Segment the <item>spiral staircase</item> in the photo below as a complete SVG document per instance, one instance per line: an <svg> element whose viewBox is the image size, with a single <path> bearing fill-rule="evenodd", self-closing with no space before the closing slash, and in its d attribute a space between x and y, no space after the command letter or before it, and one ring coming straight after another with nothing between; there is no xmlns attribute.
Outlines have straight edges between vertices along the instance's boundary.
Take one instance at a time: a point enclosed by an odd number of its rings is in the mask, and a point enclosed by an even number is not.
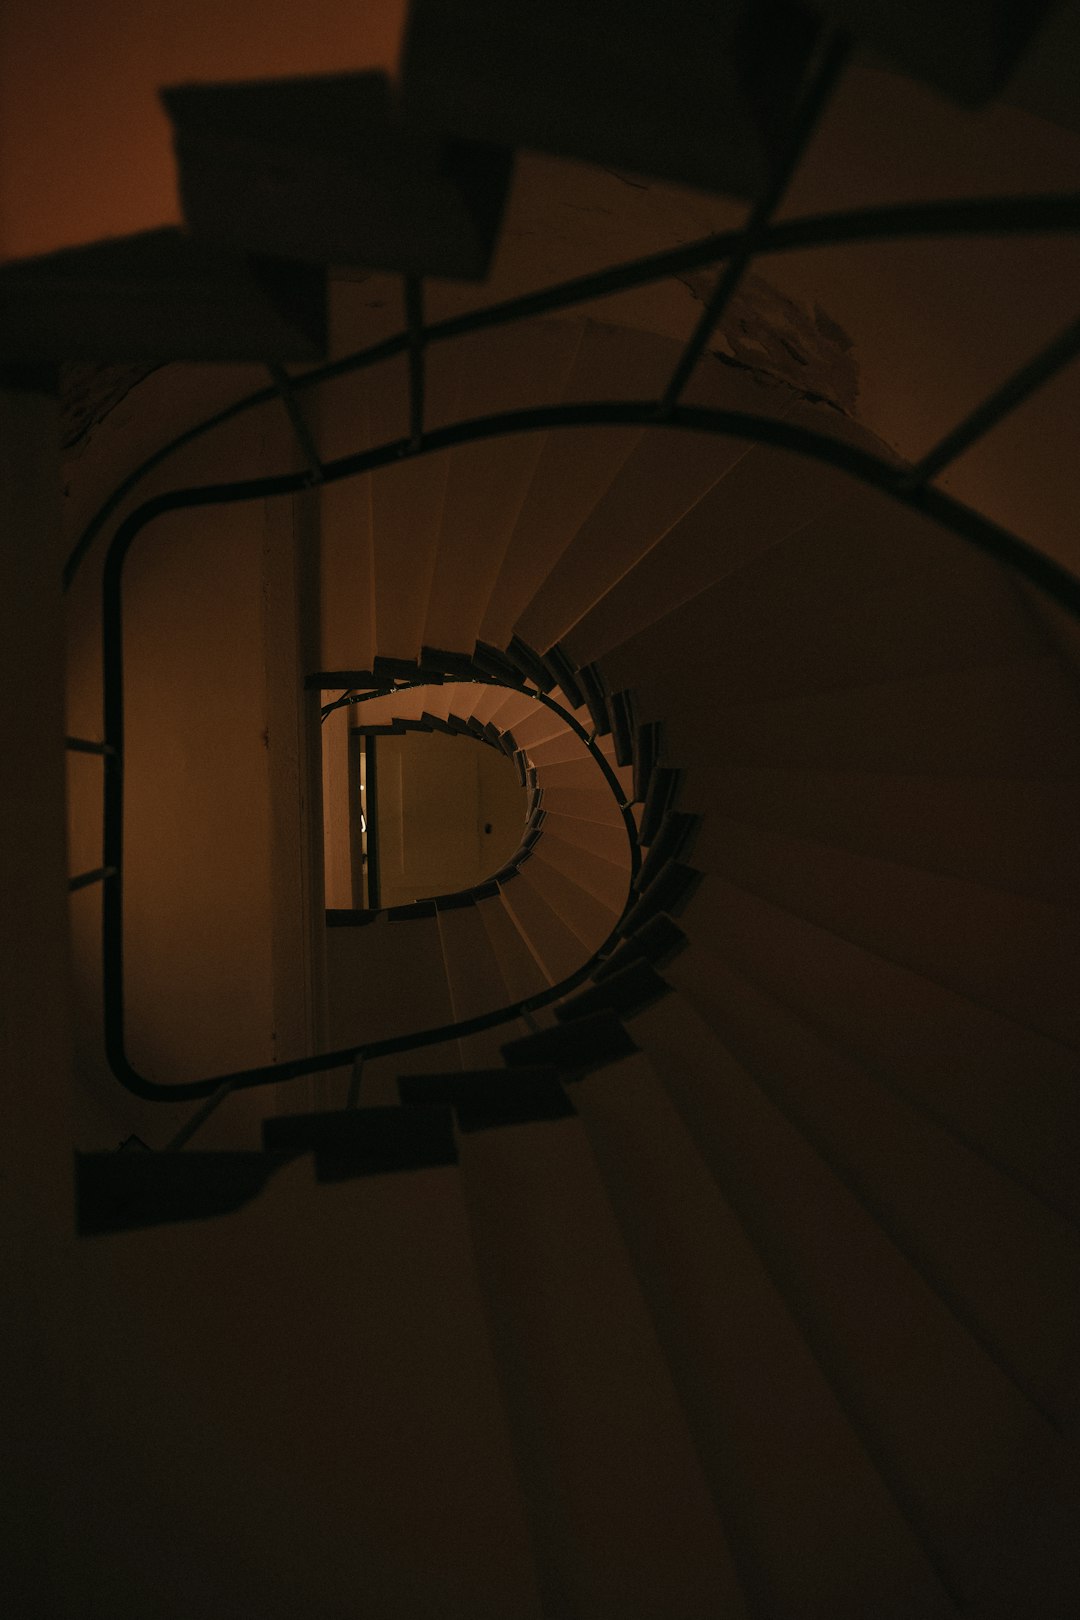
<svg viewBox="0 0 1080 1620"><path fill-rule="evenodd" d="M417 263L402 264L402 331L286 374L164 445L112 492L77 540L67 582L101 642L100 711L67 746L104 786L81 842L102 856L71 879L75 939L101 941L84 1020L143 1140L75 1152L76 1226L99 1277L144 1303L115 1325L137 1368L108 1409L123 1446L141 1425L157 1462L147 1499L126 1479L117 1495L132 1543L97 1568L87 1615L490 1616L492 1620L901 1620L1072 1616L1080 1599L1078 1061L1080 706L1074 631L1080 584L1059 562L935 488L939 471L1080 349L1074 328L912 467L832 403L707 350L708 333L770 229L771 211L844 58L826 46L799 104L794 141L767 130L736 182L764 188L744 231L695 251L724 267L691 346L581 312L587 298L673 273L683 253L439 322L425 318ZM133 819L167 775L169 738L139 688L150 630L136 620L147 565L257 504L296 520L313 602L297 706L310 924L314 1049L163 1080L135 1052L132 941L153 830ZM476 886L390 907L323 906L318 748L407 730L503 751L519 773L523 827L515 853ZM189 208L211 235L243 188L205 159L198 92L180 93ZM412 101L458 139L514 143L491 107L440 97L415 44ZM1013 198L957 206L972 231L1078 228L1077 204ZM284 466L230 433L271 410L293 433ZM193 442L232 461L228 482L168 476Z"/></svg>

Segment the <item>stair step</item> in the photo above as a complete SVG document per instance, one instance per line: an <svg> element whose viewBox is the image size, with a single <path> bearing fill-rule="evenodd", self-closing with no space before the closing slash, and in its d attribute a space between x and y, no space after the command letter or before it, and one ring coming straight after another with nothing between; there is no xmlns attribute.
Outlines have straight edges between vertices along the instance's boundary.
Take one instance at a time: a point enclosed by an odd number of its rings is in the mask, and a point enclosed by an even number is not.
<svg viewBox="0 0 1080 1620"><path fill-rule="evenodd" d="M618 584L606 604L620 651L609 658L612 680L622 681L644 651L630 627L648 628L672 612L677 614L687 678L703 681L730 703L798 698L806 693L923 677L1045 652L1045 640L1004 569L946 530L869 488L852 493L829 467L804 461L796 469L767 449L748 459L696 510L697 528L688 523L665 536L639 569ZM587 649L568 638L576 657ZM593 654L615 645L606 637ZM667 638L654 641L652 657Z"/></svg>
<svg viewBox="0 0 1080 1620"><path fill-rule="evenodd" d="M571 1021L507 1043L502 1048L506 1063L512 1067L552 1064L566 1071L568 1079L583 1071L619 1060L638 1049L617 1014L607 1009L576 1018Z"/></svg>
<svg viewBox="0 0 1080 1620"><path fill-rule="evenodd" d="M560 1071L551 1065L510 1070L498 1069L445 1074L414 1074L402 1079L399 1087L402 1103L410 1107L446 1106L453 1109L459 1128L465 1132L567 1117L576 1112L561 1083Z"/></svg>
<svg viewBox="0 0 1080 1620"><path fill-rule="evenodd" d="M421 0L411 9L402 70L403 96L409 113L463 137L543 150L746 198L756 196L768 175L816 33L808 14L787 6L768 6L753 28L739 28L731 8L687 0L660 18L651 6L604 0L585 17L570 4L560 4L541 20L526 10L508 20L496 0L468 4Z"/></svg>
<svg viewBox="0 0 1080 1620"><path fill-rule="evenodd" d="M548 435L490 595L481 630L482 638L501 647L507 643L516 623L571 538L602 495L641 435L640 428L561 429ZM630 346L617 328L589 321L583 327L580 349L563 391L565 400L654 398L663 386L679 353L676 345L665 339L637 332Z"/></svg>
<svg viewBox="0 0 1080 1620"><path fill-rule="evenodd" d="M370 72L221 84L191 84L164 89L162 99L173 126L181 198L187 224L196 234L229 242L244 251L325 263L353 264L414 274L482 279L487 273L508 190L512 155L489 144L441 139L405 125L386 74Z"/></svg>
<svg viewBox="0 0 1080 1620"><path fill-rule="evenodd" d="M457 1151L450 1107L400 1108L381 1106L293 1116L272 1116L263 1121L263 1140L267 1155L284 1157L310 1151L315 1155L316 1178L320 1181L337 1181L359 1176L418 1170L457 1163Z"/></svg>
<svg viewBox="0 0 1080 1620"><path fill-rule="evenodd" d="M545 817L542 841L538 848L544 860L617 915L627 902L629 885L629 860L625 836L622 840L622 860L612 861L559 836L549 824L558 819ZM558 818L559 824L563 824L564 818Z"/></svg>
<svg viewBox="0 0 1080 1620"><path fill-rule="evenodd" d="M563 636L577 647L583 643L575 628L671 529L675 528L748 452L746 441L703 433L673 433L661 428L645 432L555 565L519 623L522 635L545 647ZM768 406L768 390L755 380L710 359L698 380L694 404L720 409L761 411Z"/></svg>
<svg viewBox="0 0 1080 1620"><path fill-rule="evenodd" d="M684 775L682 771L667 766L659 766L654 768L650 775L639 827L640 842L644 846L651 846L656 838L662 823L674 806ZM658 856L653 869L663 864ZM672 843L676 844L680 841L673 836Z"/></svg>
<svg viewBox="0 0 1080 1620"><path fill-rule="evenodd" d="M373 591L375 603L377 659L391 659L398 669L417 659L424 640L427 606L434 569L450 461L448 450L383 466L371 474L374 548ZM455 419L462 358L452 344L433 345L425 354L424 415L426 429ZM409 372L403 356L394 367L388 367L381 388L371 394L371 431L376 444L409 436Z"/></svg>
<svg viewBox="0 0 1080 1620"><path fill-rule="evenodd" d="M556 680L534 647L519 635L515 634L510 637L506 649L506 655L515 666L522 680L532 682L538 690L546 692L551 690Z"/></svg>
<svg viewBox="0 0 1080 1620"><path fill-rule="evenodd" d="M849 771L767 769L732 766L696 770L696 795L718 814L764 829L804 837L858 854L886 859L1080 910L1080 846L1074 832L1080 821L1080 784L1001 777L943 777Z"/></svg>
<svg viewBox="0 0 1080 1620"><path fill-rule="evenodd" d="M633 934L623 939L612 953L599 963L593 974L594 980L600 981L622 971L639 960L645 960L656 966L663 966L685 949L688 943L687 936L668 914L660 911L647 921Z"/></svg>
<svg viewBox="0 0 1080 1620"><path fill-rule="evenodd" d="M0 266L0 358L9 362L57 364L78 360L166 362L171 361L315 361L324 355L326 343L326 282L323 268L247 257L174 229L162 229Z"/></svg>
<svg viewBox="0 0 1080 1620"><path fill-rule="evenodd" d="M549 983L557 983L576 971L588 958L589 952L567 923L552 907L542 893L527 877L529 868L533 863L530 859L518 873L501 882L502 897L518 929L542 968Z"/></svg>
<svg viewBox="0 0 1080 1620"><path fill-rule="evenodd" d="M1080 1045L1080 1020L1065 987L1075 981L1075 966L1080 957L1080 916L1054 906L986 888L978 884L748 826L711 814L702 830L694 856L714 872L874 952L914 970L1067 1044Z"/></svg>
<svg viewBox="0 0 1080 1620"><path fill-rule="evenodd" d="M515 725L515 733L520 745L530 752L534 746L551 742L559 742L564 738L570 739L573 735L560 717L544 705L536 704L532 715L524 717Z"/></svg>
<svg viewBox="0 0 1080 1620"><path fill-rule="evenodd" d="M639 891L647 890L669 861L688 860L692 856L696 837L702 821L700 816L691 813L669 810L663 816L649 844L649 848L638 874L636 885ZM642 817L642 831L645 826L645 816ZM677 773L681 779L684 773Z"/></svg>
<svg viewBox="0 0 1080 1620"><path fill-rule="evenodd" d="M662 911L678 917L701 886L703 879L703 872L682 862L670 860L660 869L646 887L642 888L622 924L622 932L630 937Z"/></svg>
<svg viewBox="0 0 1080 1620"><path fill-rule="evenodd" d="M580 853L617 869L628 867L629 849L626 828L621 816L619 822L600 823L560 813L549 807L549 802L546 796L543 802L545 813L545 836L549 836L553 844L564 844Z"/></svg>
<svg viewBox="0 0 1080 1620"><path fill-rule="evenodd" d="M541 830L531 850L531 860L522 868L521 879L531 885L580 942L579 958L582 962L605 942L617 922L619 911L597 898L558 868L547 861L544 855L544 838Z"/></svg>
<svg viewBox="0 0 1080 1620"><path fill-rule="evenodd" d="M1080 1059L1077 1053L896 963L890 962L713 874L709 881L714 905L706 946L802 1017L829 1040L872 1071L910 1103L1080 1225L1080 1195L1074 1168L1080 1149L1080 1111L1077 1106ZM693 905L683 919L687 930L695 931Z"/></svg>
<svg viewBox="0 0 1080 1620"><path fill-rule="evenodd" d="M560 1022L569 1022L607 1008L622 1017L632 1016L654 1001L669 993L671 987L647 960L640 959L621 970L606 976L603 980L575 993L555 1008L556 1016Z"/></svg>
<svg viewBox="0 0 1080 1620"><path fill-rule="evenodd" d="M479 902L477 908L496 957L507 992L506 1003L523 1000L549 987L552 982L523 936L515 915L507 905L504 894L501 888L496 897Z"/></svg>
<svg viewBox="0 0 1080 1620"><path fill-rule="evenodd" d="M542 433L523 433L456 447L452 452L438 550L425 628L426 638L449 645L472 645L479 634L492 583L501 564L547 436ZM527 407L557 404L581 340L581 326L577 321L519 323L477 334L461 376L456 412L463 421Z"/></svg>
<svg viewBox="0 0 1080 1620"><path fill-rule="evenodd" d="M1075 1589L1075 1543L1065 1528L1075 1487L1075 1459L1053 1429L978 1346L809 1143L777 1110L755 1081L682 998L666 998L633 1023L725 1198L731 1203L834 1389L842 1394L850 1421L958 1604L1004 1614L1031 1601L1033 1582L1037 1606L1059 1613L1057 1593Z"/></svg>
<svg viewBox="0 0 1080 1620"><path fill-rule="evenodd" d="M384 912L373 923L361 928L337 927L326 930L328 1033L332 1050L395 1037L421 1029L439 1027L453 1023L453 1008L443 960L441 938L434 907L405 906L393 920Z"/></svg>
<svg viewBox="0 0 1080 1620"><path fill-rule="evenodd" d="M610 679L621 685L636 685L630 672L636 657L640 658L642 637L666 616L694 600L800 530L810 517L839 507L847 491L834 468L817 461L755 446L632 567L563 638L569 652L577 659L602 657ZM684 651L699 667L703 650L699 642L684 642ZM714 623L722 616L714 609Z"/></svg>
<svg viewBox="0 0 1080 1620"><path fill-rule="evenodd" d="M633 801L644 804L653 772L658 766L664 752L665 726L662 721L653 720L641 722L635 732L632 745Z"/></svg>
<svg viewBox="0 0 1080 1620"><path fill-rule="evenodd" d="M80 1236L99 1235L185 1221L207 1219L235 1212L260 1194L277 1165L260 1152L187 1151L170 1153L101 1152L75 1153L76 1228Z"/></svg>
<svg viewBox="0 0 1080 1620"><path fill-rule="evenodd" d="M815 1147L822 1159L851 1187L900 1251L919 1269L950 1310L1034 1405L1056 1426L1075 1435L1080 1429L1080 1396L1072 1370L1080 1361L1080 1235L1071 1225L821 1037L812 1028L717 957L697 951L673 966L672 974L681 994L715 1030L775 1104Z"/></svg>
<svg viewBox="0 0 1080 1620"><path fill-rule="evenodd" d="M809 1620L824 1616L947 1616L954 1612L911 1528L876 1470L736 1215L716 1184L647 1058L639 1054L584 1080L575 1089L575 1101L697 1445L751 1613Z"/></svg>
<svg viewBox="0 0 1080 1620"><path fill-rule="evenodd" d="M461 1138L461 1177L523 1493L527 1506L545 1614L606 1617L722 1614L741 1620L745 1613L693 1441L578 1121L565 1119L508 1130L475 1132Z"/></svg>
<svg viewBox="0 0 1080 1620"><path fill-rule="evenodd" d="M572 709L578 710L587 702L579 678L579 673L572 661L557 642L548 645L545 638L539 638L537 645L547 645L547 650L543 655L544 662L555 679L557 687L566 703Z"/></svg>
<svg viewBox="0 0 1080 1620"><path fill-rule="evenodd" d="M507 987L479 909L475 904L450 909L439 903L438 916L445 965L450 988L454 1021L461 1021L493 1011L517 999ZM459 1046L463 1068L475 1070L499 1063L500 1043L506 1038L504 1026L460 1039Z"/></svg>
<svg viewBox="0 0 1080 1620"><path fill-rule="evenodd" d="M945 4L914 0L900 9L872 0L819 0L818 8L855 38L882 54L904 74L930 84L961 103L978 105L1005 88L1031 37L1049 8L1045 0L1027 6L1016 0L946 0Z"/></svg>
<svg viewBox="0 0 1080 1620"><path fill-rule="evenodd" d="M537 762L535 766L538 774L539 785L545 789L562 787L579 789L587 791L606 787L596 764L590 755L586 752L570 760Z"/></svg>

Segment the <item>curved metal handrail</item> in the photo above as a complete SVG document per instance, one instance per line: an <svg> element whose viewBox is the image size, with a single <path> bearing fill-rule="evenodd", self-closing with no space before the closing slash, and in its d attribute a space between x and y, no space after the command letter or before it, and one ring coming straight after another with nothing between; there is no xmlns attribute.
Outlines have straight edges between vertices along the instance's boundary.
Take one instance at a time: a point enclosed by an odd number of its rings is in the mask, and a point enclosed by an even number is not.
<svg viewBox="0 0 1080 1620"><path fill-rule="evenodd" d="M629 425L732 435L818 459L934 521L1035 584L1074 615L1080 616L1080 579L1029 543L929 484L931 478L1080 351L1080 323L1070 328L929 452L915 468L898 469L882 458L821 433L748 413L678 406L679 384L707 340L725 289L754 257L801 247L923 236L1080 230L1080 194L981 199L863 209L770 223L771 208L797 163L807 133L841 66L846 46L839 38L831 46L794 123L782 162L747 226L424 326L419 280L406 277L406 329L381 343L293 378L278 371L271 386L244 397L162 446L117 486L85 527L66 564L63 587L69 587L98 533L145 477L183 446L286 390L288 406L294 394L405 352L410 367L410 437L322 465L316 459L306 472L179 490L146 501L120 524L106 554L103 577L104 753L103 951L105 966L106 1052L117 1077L139 1095L156 1098L207 1097L220 1101L233 1090L339 1067L357 1057L375 1056L476 1032L558 999L580 983L620 935L632 896L607 941L578 973L543 993L478 1019L212 1079L162 1087L135 1074L123 1050L122 916L123 744L122 578L129 547L153 519L167 511L299 492L315 482L331 482L439 449L518 432L596 425ZM529 409L474 419L426 434L423 429L424 346L562 309L726 259L728 266L663 397L659 401L597 402ZM640 860L633 819L607 761L594 753L627 818L634 858Z"/></svg>
<svg viewBox="0 0 1080 1620"><path fill-rule="evenodd" d="M800 217L774 224L762 233L753 257L803 248L948 235L994 235L1080 232L1080 193L1054 193L1033 197L999 197L871 207ZM423 328L423 343L439 342L576 305L724 261L738 250L743 234L742 228L707 236L696 241L437 322ZM171 455L239 415L276 398L277 384L248 394L177 436L141 463L116 486L83 529L64 566L63 587L67 591L98 534L126 498ZM405 330L381 342L288 379L295 394L406 352L410 334Z"/></svg>
<svg viewBox="0 0 1080 1620"><path fill-rule="evenodd" d="M206 1097L227 1083L230 1089L266 1084L339 1067L359 1057L374 1057L477 1032L556 1000L583 981L595 961L617 942L626 909L609 937L580 972L546 992L488 1016L372 1044L192 1082L160 1085L138 1074L126 1057L123 1040L122 943L123 709L122 584L124 563L137 536L157 517L169 511L299 492L308 482L305 474L284 475L176 491L146 501L120 525L106 555L103 586L104 753L105 779L103 937L105 973L105 1046L110 1067L127 1089L148 1100L177 1100ZM1014 535L939 491L912 484L908 475L878 457L808 429L746 413L679 406L663 421L664 428L741 436L813 457L852 475L912 509L937 520L991 556L1022 573L1074 613L1080 616L1080 579ZM656 425L655 401L553 406L476 419L424 434L419 445L400 440L324 464L323 481L334 482L405 458L460 444L522 431L591 425ZM623 797L608 763L598 752L601 770ZM587 743L587 735L572 715L564 716ZM544 693L535 694L552 708L560 708Z"/></svg>

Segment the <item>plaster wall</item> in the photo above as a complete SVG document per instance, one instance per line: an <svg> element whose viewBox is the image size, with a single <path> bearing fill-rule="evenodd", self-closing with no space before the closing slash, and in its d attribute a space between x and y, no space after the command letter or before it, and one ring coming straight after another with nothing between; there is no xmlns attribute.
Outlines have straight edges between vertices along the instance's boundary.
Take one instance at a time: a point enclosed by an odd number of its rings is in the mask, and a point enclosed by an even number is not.
<svg viewBox="0 0 1080 1620"><path fill-rule="evenodd" d="M164 1083L251 1066L310 1049L312 1017L300 875L301 766L298 704L302 594L297 576L298 506L285 497L166 515L148 525L130 552L124 582L126 774L125 921L126 1032L130 1059L144 1076ZM142 1104L125 1092L104 1066L100 1022L100 893L91 888L71 896L78 1045L77 1139L82 1147L111 1147L133 1131L155 1147L164 1144L192 1105ZM289 468L294 450L279 406L250 416L215 442L205 441L177 456L139 493ZM78 736L100 737L100 544L68 595L68 730ZM100 865L101 767L93 758L73 757L68 766L70 869ZM240 1145L254 1138L267 1098L255 1092L240 1095L207 1126L206 1145ZM118 423L104 439L105 455L122 437Z"/></svg>

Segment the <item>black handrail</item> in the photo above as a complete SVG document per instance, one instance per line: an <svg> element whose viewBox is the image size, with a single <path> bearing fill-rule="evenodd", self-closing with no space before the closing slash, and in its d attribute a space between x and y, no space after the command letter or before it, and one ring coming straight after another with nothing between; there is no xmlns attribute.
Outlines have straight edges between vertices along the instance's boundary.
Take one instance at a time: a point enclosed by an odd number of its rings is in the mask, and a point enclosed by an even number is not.
<svg viewBox="0 0 1080 1620"><path fill-rule="evenodd" d="M1051 193L1033 197L998 197L877 206L795 218L772 225L762 236L754 257L804 248L947 235L996 235L1080 232L1080 193ZM545 314L720 262L738 249L742 229L709 235L699 240L440 321L424 329L424 343L443 341L520 319ZM273 400L278 390L273 386L248 394L188 429L150 455L118 484L84 527L63 568L63 589L68 590L91 546L111 516L147 476L178 451L241 414ZM289 379L293 394L397 356L408 344L405 332Z"/></svg>
<svg viewBox="0 0 1080 1620"><path fill-rule="evenodd" d="M206 1096L227 1080L238 1089L338 1067L360 1055L375 1056L476 1032L520 1015L520 1002L482 1019L398 1038L388 1045L362 1046L200 1081L161 1086L140 1076L127 1060L123 1039L122 889L123 801L122 775L123 723L122 583L124 562L135 539L152 520L167 511L297 492L308 484L308 474L288 475L182 490L152 498L121 523L107 553L103 586L103 645L105 744L105 866L115 869L103 895L103 954L105 973L105 1047L110 1067L127 1089L146 1099L169 1100ZM674 429L735 434L812 456L849 472L907 506L940 521L999 561L1010 565L1080 617L1080 580L1025 542L936 489L906 486L903 475L882 459L810 430L745 413L678 407L664 425ZM430 453L452 445L542 427L656 423L654 401L544 407L473 420L432 432L414 453L406 439L325 464L324 481L332 482L414 454ZM586 963L579 974L544 993L534 1007L559 998L587 977L593 963ZM623 917L595 956L602 956L619 938ZM591 738L571 715L564 716L590 748ZM601 770L615 782L606 760L601 758ZM535 697L558 709L544 693Z"/></svg>
<svg viewBox="0 0 1080 1620"><path fill-rule="evenodd" d="M300 492L314 480L331 482L430 451L511 433L593 425L664 425L675 429L733 435L817 459L839 469L940 524L1034 583L1074 614L1080 615L1080 579L1023 540L928 484L931 477L1064 365L1076 351L1073 332L1036 359L956 428L914 469L898 470L883 459L820 433L751 414L681 407L676 401L735 285L755 256L800 246L949 233L1080 229L1080 194L859 210L775 224L770 218L847 57L848 43L835 34L827 42L776 169L745 227L424 327L420 279L405 277L407 330L379 344L294 378L273 369L274 388L248 395L160 448L114 490L84 530L64 569L65 590L106 521L149 471L192 440L279 393L308 460L308 472L174 491L147 501L120 524L106 554L103 579L104 787L103 944L106 1054L119 1080L138 1095L153 1098L210 1097L187 1134L232 1091L338 1067L351 1060L413 1048L492 1027L561 997L590 975L598 960L618 942L634 901L633 888L610 938L575 975L524 1002L454 1025L204 1080L163 1086L137 1075L124 1052L122 916L123 790L123 721L122 583L125 560L137 536L165 511ZM423 426L425 345L549 312L726 258L729 262L660 401L599 402L530 409L476 419L424 434ZM409 362L409 438L322 464L293 394L404 352ZM622 808L637 876L641 856L633 817L608 762L573 716L561 711L595 758ZM529 693L555 710L561 709L544 692Z"/></svg>

